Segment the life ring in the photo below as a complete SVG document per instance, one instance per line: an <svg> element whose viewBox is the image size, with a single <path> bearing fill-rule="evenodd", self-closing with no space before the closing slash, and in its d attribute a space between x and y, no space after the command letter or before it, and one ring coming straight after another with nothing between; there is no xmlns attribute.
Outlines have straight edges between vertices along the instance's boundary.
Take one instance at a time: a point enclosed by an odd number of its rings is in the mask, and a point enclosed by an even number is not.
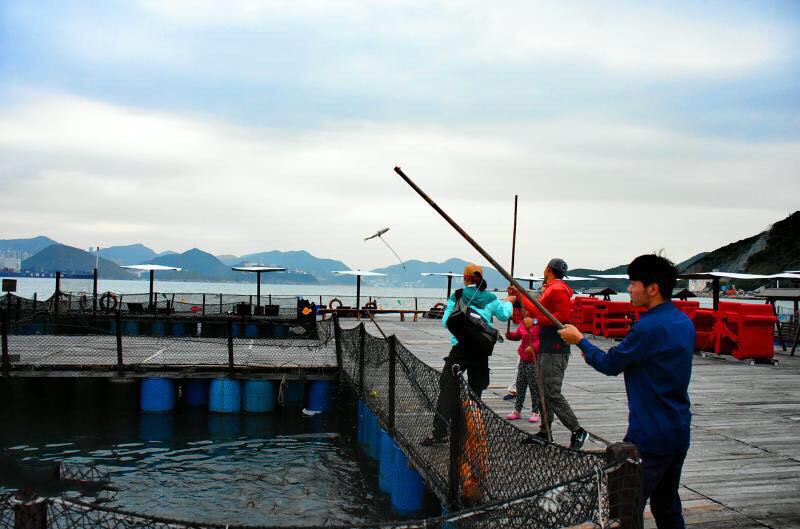
<svg viewBox="0 0 800 529"><path fill-rule="evenodd" d="M372 310L377 310L377 302L373 300L364 304L363 309Z"/></svg>
<svg viewBox="0 0 800 529"><path fill-rule="evenodd" d="M100 298L99 302L100 306L103 311L112 311L116 309L118 304L117 298L114 293L109 292L105 292Z"/></svg>
<svg viewBox="0 0 800 529"><path fill-rule="evenodd" d="M338 309L342 306L342 302L337 298L334 298L329 301L328 308L332 310ZM335 307L333 306L334 302L338 303L339 304Z"/></svg>
<svg viewBox="0 0 800 529"><path fill-rule="evenodd" d="M438 302L434 304L430 310L433 311L437 311L441 310L443 311L446 307L444 303L442 302Z"/></svg>

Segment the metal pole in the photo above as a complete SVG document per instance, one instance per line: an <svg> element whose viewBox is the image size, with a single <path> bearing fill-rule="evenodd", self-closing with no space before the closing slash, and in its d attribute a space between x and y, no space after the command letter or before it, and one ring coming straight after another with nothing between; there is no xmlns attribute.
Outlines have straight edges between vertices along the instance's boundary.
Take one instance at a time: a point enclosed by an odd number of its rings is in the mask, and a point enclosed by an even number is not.
<svg viewBox="0 0 800 529"><path fill-rule="evenodd" d="M389 434L394 438L395 428L396 392L396 335L391 335L388 340L389 356L389 369L388 414L388 424Z"/></svg>
<svg viewBox="0 0 800 529"><path fill-rule="evenodd" d="M92 315L94 316L96 315L98 299L98 268L94 268L93 273L93 298Z"/></svg>
<svg viewBox="0 0 800 529"><path fill-rule="evenodd" d="M156 309L154 297L154 270L150 270L149 277L149 302L152 306L154 315L156 313Z"/></svg>
<svg viewBox="0 0 800 529"><path fill-rule="evenodd" d="M122 341L122 327L121 310L117 309L115 313L115 327L116 335L117 357L117 364L118 376L123 376L124 372L123 358Z"/></svg>
<svg viewBox="0 0 800 529"><path fill-rule="evenodd" d="M360 296L361 280L361 276L357 275L356 303L356 313L357 319L361 320L360 319Z"/></svg>
<svg viewBox="0 0 800 529"><path fill-rule="evenodd" d="M201 313L202 317L205 317L206 307L206 295L204 292L202 295L202 311Z"/></svg>
<svg viewBox="0 0 800 529"><path fill-rule="evenodd" d="M720 282L720 278L715 276L712 280L713 296L713 310L716 311L719 309L719 298Z"/></svg>
<svg viewBox="0 0 800 529"><path fill-rule="evenodd" d="M537 298L531 295L486 251L468 234L421 189L398 167L395 167L395 172L399 175L461 235L502 275L506 278L509 282L521 295L526 297L544 316L550 320L557 329L563 329L564 325L545 308L541 304Z"/></svg>
<svg viewBox="0 0 800 529"><path fill-rule="evenodd" d="M54 312L57 317L59 310L60 294L61 290L60 286L61 276L61 272L58 271L56 272L55 291L54 297L55 301L55 305Z"/></svg>
<svg viewBox="0 0 800 529"><path fill-rule="evenodd" d="M261 287L261 271L257 271L257 307L260 307Z"/></svg>
<svg viewBox="0 0 800 529"><path fill-rule="evenodd" d="M518 195L515 195L514 200L514 214L513 221L512 244L512 249L511 262L510 273L513 277L514 272L515 262L515 252L516 240L517 222L518 200ZM511 331L510 330L511 320L509 319L507 323L507 332Z"/></svg>
<svg viewBox="0 0 800 529"><path fill-rule="evenodd" d="M233 333L233 319L229 317L227 320L228 358L229 370L233 371L234 367L234 356Z"/></svg>
<svg viewBox="0 0 800 529"><path fill-rule="evenodd" d="M219 313L222 314L223 312L223 296L220 292L219 297L219 306L220 310Z"/></svg>
<svg viewBox="0 0 800 529"><path fill-rule="evenodd" d="M358 374L359 394L359 398L363 398L364 394L365 356L365 350L366 330L363 321L359 328L359 351ZM335 328L338 328L338 314L334 312L335 324Z"/></svg>
<svg viewBox="0 0 800 529"><path fill-rule="evenodd" d="M447 276L447 299L449 299L451 295L452 285L452 281L453 277L451 276Z"/></svg>
<svg viewBox="0 0 800 529"><path fill-rule="evenodd" d="M2 335L1 342L2 340L2 360L1 362L3 375L7 375L10 368L10 359L8 347L8 316L6 310L2 310L0 313L0 332Z"/></svg>

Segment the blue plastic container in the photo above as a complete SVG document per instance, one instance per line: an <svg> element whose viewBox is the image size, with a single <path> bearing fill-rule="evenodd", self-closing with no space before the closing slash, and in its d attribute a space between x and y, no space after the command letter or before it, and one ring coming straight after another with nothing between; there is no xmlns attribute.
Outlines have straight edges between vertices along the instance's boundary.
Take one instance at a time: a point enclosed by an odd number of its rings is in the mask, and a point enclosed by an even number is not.
<svg viewBox="0 0 800 529"><path fill-rule="evenodd" d="M280 324L274 325L272 330L273 332L273 337L279 339L283 339L287 338L288 334L288 326Z"/></svg>
<svg viewBox="0 0 800 529"><path fill-rule="evenodd" d="M403 452L399 447L395 447L394 454L394 474L392 483L391 498L392 507L399 514L405 516L412 515L421 511L424 492L424 482L419 474L414 469L409 466L407 458Z"/></svg>
<svg viewBox="0 0 800 529"><path fill-rule="evenodd" d="M186 324L179 322L173 322L171 325L171 334L177 337L181 337L186 335Z"/></svg>
<svg viewBox="0 0 800 529"><path fill-rule="evenodd" d="M357 445L363 445L365 437L364 432L364 421L365 417L364 410L364 404L361 400L357 400L357 406L356 429L357 437L356 435Z"/></svg>
<svg viewBox="0 0 800 529"><path fill-rule="evenodd" d="M233 338L236 338L240 337L241 331L241 327L239 323L235 322L231 324L231 333Z"/></svg>
<svg viewBox="0 0 800 529"><path fill-rule="evenodd" d="M283 389L284 405L289 406L302 406L304 394L304 384L300 381L292 381L290 382L286 382Z"/></svg>
<svg viewBox="0 0 800 529"><path fill-rule="evenodd" d="M259 334L258 326L254 323L250 323L245 326L244 331L244 338L258 338Z"/></svg>
<svg viewBox="0 0 800 529"><path fill-rule="evenodd" d="M394 475L394 458L395 442L385 430L381 429L379 435L380 444L379 457L379 487L381 491L386 493L391 494L392 486Z"/></svg>
<svg viewBox="0 0 800 529"><path fill-rule="evenodd" d="M124 321L123 328L123 334L129 336L138 336L140 333L140 325L138 321L129 321Z"/></svg>
<svg viewBox="0 0 800 529"><path fill-rule="evenodd" d="M241 409L241 381L229 379L215 379L211 381L209 393L209 411L217 413L238 413Z"/></svg>
<svg viewBox="0 0 800 529"><path fill-rule="evenodd" d="M261 413L274 411L276 402L276 387L274 382L266 380L247 380L244 384L244 411L254 413Z"/></svg>
<svg viewBox="0 0 800 529"><path fill-rule="evenodd" d="M208 380L200 379L187 380L183 387L183 396L185 404L191 407L205 406L208 402L209 390Z"/></svg>
<svg viewBox="0 0 800 529"><path fill-rule="evenodd" d="M159 336L157 337L165 336L166 332L166 327L163 321L159 321L153 322L151 327L153 336Z"/></svg>
<svg viewBox="0 0 800 529"><path fill-rule="evenodd" d="M308 402L307 409L314 411L326 412L331 409L333 401L334 389L333 381L325 380L314 380L309 383L308 396Z"/></svg>
<svg viewBox="0 0 800 529"><path fill-rule="evenodd" d="M140 400L140 410L147 413L157 413L171 411L175 405L175 386L173 380L157 377L155 378L144 378L141 383Z"/></svg>

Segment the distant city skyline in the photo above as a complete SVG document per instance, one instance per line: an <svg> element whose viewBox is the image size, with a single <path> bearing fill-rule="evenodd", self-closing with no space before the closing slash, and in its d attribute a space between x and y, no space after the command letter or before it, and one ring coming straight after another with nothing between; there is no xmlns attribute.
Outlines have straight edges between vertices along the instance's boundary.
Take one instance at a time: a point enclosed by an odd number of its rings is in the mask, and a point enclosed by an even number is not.
<svg viewBox="0 0 800 529"><path fill-rule="evenodd" d="M7 0L0 5L0 202L4 217L0 238L48 237L82 249L142 243L158 252L198 248L217 255L306 249L318 257L340 259L353 268L374 269L397 263L386 245L362 239L389 225L386 239L403 258L440 262L452 257L484 261L392 172L398 164L503 265L510 264L514 194L520 197L516 271L539 272L550 257L561 256L573 267L607 268L661 248L674 262L756 234L795 211L800 190L800 4L793 2L586 2L514 1L492 6L472 1L284 2L271 1L147 0L111 3Z"/></svg>

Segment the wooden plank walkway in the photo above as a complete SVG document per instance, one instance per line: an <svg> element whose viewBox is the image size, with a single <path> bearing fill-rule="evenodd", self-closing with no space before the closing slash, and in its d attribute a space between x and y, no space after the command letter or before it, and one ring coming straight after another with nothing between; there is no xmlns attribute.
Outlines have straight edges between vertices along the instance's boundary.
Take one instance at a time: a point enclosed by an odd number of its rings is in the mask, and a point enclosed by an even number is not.
<svg viewBox="0 0 800 529"><path fill-rule="evenodd" d="M800 358L778 353L779 365L749 365L722 358L695 357L690 393L693 413L692 443L683 471L681 492L687 525L695 529L740 528L800 528L800 382ZM627 426L627 400L622 377L608 377L598 373L584 363L574 347L564 384L564 393L585 429L611 441L622 440ZM382 318L377 322L387 335L395 334L408 349L431 366L441 370L444 355L449 351L448 334L439 321L425 320L402 323L394 319ZM513 401L502 400L506 388L513 380L518 358L514 341L498 344L490 361L492 375L490 388L484 393L484 400L495 412L503 416L513 409ZM556 419L553 430L555 441L567 445L570 434ZM523 420L513 423L524 430L536 431L539 427ZM606 351L614 342L602 339L592 340ZM381 335L370 321L365 321L368 331L377 336ZM655 527L652 517L647 513L645 527ZM343 327L356 326L356 320L342 320ZM603 446L587 443L587 447L599 449Z"/></svg>

